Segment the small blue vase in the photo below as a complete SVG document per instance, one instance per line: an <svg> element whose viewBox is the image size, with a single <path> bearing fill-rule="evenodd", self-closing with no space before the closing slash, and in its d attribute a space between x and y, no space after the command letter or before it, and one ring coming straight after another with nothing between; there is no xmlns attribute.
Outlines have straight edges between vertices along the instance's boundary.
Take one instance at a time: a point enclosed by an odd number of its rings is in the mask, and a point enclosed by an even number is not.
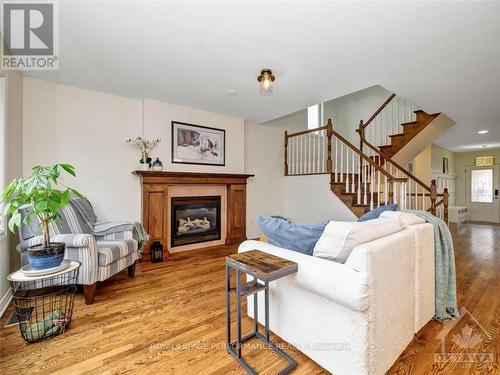
<svg viewBox="0 0 500 375"><path fill-rule="evenodd" d="M152 169L155 171L162 171L163 169L163 163L159 160L158 156L152 164Z"/></svg>

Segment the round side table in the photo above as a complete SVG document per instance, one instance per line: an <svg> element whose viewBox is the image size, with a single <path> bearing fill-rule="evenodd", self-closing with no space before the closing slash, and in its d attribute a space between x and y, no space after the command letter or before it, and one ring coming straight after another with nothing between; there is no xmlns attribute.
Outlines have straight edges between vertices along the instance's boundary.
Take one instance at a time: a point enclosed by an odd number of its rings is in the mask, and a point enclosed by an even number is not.
<svg viewBox="0 0 500 375"><path fill-rule="evenodd" d="M22 338L29 343L44 340L64 332L71 322L75 294L80 264L78 261L71 261L67 268L57 272L39 276L28 276L19 270L10 274L7 278L10 282L13 296L13 300Z"/></svg>

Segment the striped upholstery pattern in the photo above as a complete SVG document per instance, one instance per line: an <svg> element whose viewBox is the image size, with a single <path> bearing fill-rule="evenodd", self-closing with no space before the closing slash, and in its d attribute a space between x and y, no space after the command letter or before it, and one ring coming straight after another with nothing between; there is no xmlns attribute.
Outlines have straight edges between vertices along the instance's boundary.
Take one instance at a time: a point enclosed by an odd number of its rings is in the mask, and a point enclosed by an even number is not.
<svg viewBox="0 0 500 375"><path fill-rule="evenodd" d="M103 267L108 265L135 252L137 248L137 241L132 239L126 240L111 240L97 241L98 257L98 266Z"/></svg>
<svg viewBox="0 0 500 375"><path fill-rule="evenodd" d="M81 263L78 284L89 285L99 281L103 281L133 264L139 257L139 244L132 230L119 231L101 236L95 236L94 231L89 225L95 216L85 219L79 209L74 205L77 203L87 208L86 212L91 216L91 206L88 201L77 202L73 200L59 213L62 220L50 224L51 242L64 242L66 247L65 259L76 260ZM42 242L41 232L38 225L38 220L34 219L29 225L23 225L20 231L21 241L18 248L21 252L21 260L23 265L29 263L25 251L29 246L37 245ZM25 211L23 215L29 215L29 211ZM118 227L119 230L124 227Z"/></svg>
<svg viewBox="0 0 500 375"><path fill-rule="evenodd" d="M129 266L133 264L137 259L137 253L135 252L130 254L126 257L118 260L106 266L98 268L98 281L103 281L114 275Z"/></svg>
<svg viewBox="0 0 500 375"><path fill-rule="evenodd" d="M93 284L97 279L98 271L97 267L98 261L98 253L96 241L94 236L90 234L61 234L59 235L55 235L50 239L55 242L64 242L66 247L65 252L65 259L75 260L80 262L81 264L78 281L79 284L88 285ZM23 246L29 247L41 243L42 236L38 236L27 240ZM28 263L27 257L22 257L22 261L23 265Z"/></svg>
<svg viewBox="0 0 500 375"><path fill-rule="evenodd" d="M133 231L129 230L128 230L121 232L117 233L113 233L102 236L96 235L96 239L97 241L104 240L109 240L128 239L134 239L134 235Z"/></svg>
<svg viewBox="0 0 500 375"><path fill-rule="evenodd" d="M72 234L81 233L92 234L93 231L75 208L70 203L63 209L58 211L61 219L49 224L49 230L51 235L64 234ZM37 218L32 216L29 225L23 224L20 231L21 239L26 240L42 234L41 230L39 226L39 222ZM22 214L23 216L31 215L31 210L25 210Z"/></svg>

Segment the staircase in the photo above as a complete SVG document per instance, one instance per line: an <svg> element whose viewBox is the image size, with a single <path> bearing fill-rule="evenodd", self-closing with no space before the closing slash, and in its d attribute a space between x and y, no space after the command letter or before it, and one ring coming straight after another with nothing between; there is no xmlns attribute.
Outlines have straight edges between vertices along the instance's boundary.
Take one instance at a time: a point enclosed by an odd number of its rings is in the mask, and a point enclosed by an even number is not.
<svg viewBox="0 0 500 375"><path fill-rule="evenodd" d="M424 130L430 126L441 114L428 114L422 110L418 110L410 103L397 97L393 93L365 124L361 121L357 130L360 137L359 147L355 146L336 131L330 118L325 126L291 134L285 133L285 176L321 174L329 174L331 190L358 218L375 207L387 204L397 203L400 209L426 210L446 221L448 220L448 192L445 188L442 193L438 194L435 180L425 183L412 174L404 167L396 162L394 157ZM372 142L377 143L379 147L374 146Z"/></svg>
<svg viewBox="0 0 500 375"><path fill-rule="evenodd" d="M403 131L402 133L394 134L390 135L390 144L386 145L380 145L379 148L382 153L389 158L391 158L395 156L397 152L401 150L410 141L427 126L435 120L439 115L439 113L433 114L428 114L422 110L418 110L414 112L416 115L416 120L410 122L402 123Z"/></svg>

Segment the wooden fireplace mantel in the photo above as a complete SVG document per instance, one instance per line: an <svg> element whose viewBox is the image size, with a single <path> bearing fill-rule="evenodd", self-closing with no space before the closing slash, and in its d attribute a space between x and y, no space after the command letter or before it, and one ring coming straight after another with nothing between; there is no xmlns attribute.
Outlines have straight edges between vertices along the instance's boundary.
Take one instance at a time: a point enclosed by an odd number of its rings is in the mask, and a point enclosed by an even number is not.
<svg viewBox="0 0 500 375"><path fill-rule="evenodd" d="M149 240L144 249L144 260L150 260L150 245L155 241L161 241L164 251L164 257L168 255L169 222L168 201L168 192L169 186L176 185L225 185L227 197L226 222L226 244L236 244L246 239L246 190L247 178L255 176L250 174L212 173L179 172L163 171L144 171L137 170L132 173L140 176L142 188L142 223L150 236Z"/></svg>

